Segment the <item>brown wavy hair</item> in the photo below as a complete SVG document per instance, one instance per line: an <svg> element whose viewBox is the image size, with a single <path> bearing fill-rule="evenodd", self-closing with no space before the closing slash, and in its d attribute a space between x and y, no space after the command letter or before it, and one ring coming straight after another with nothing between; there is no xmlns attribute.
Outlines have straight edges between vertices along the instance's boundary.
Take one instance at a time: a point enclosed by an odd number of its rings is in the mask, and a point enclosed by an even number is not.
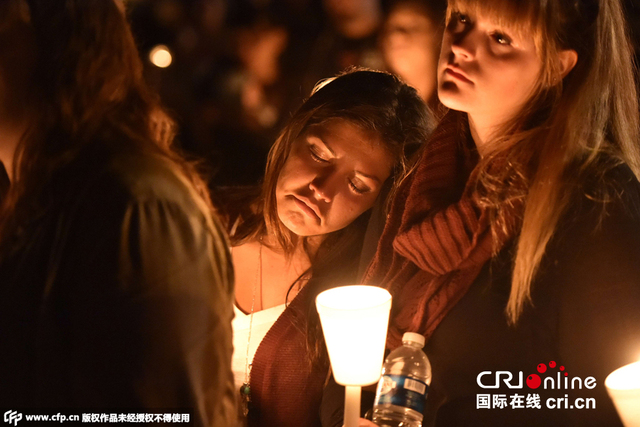
<svg viewBox="0 0 640 427"><path fill-rule="evenodd" d="M493 223L494 233L507 225L501 214L506 206L521 203L525 204L517 245L510 298L506 309L509 320L515 324L525 305L531 300L531 285L546 248L570 202L578 196L588 193L587 183L595 183L602 190L597 197L604 201L614 196L614 192L607 193L606 173L621 164L626 164L636 176L640 178L640 149L638 145L638 104L632 46L619 0L450 0L447 15L448 24L455 12L480 14L533 39L543 67L532 96L520 112L493 135L489 153L481 159L475 184L479 202L495 212ZM563 78L559 67L558 52L565 49L576 50L578 57L575 67ZM499 164L505 167L495 168L491 164Z"/></svg>
<svg viewBox="0 0 640 427"><path fill-rule="evenodd" d="M232 242L236 245L269 232L275 236L278 244L288 254L293 253L298 238L282 224L277 214L275 190L278 178L291 150L292 144L311 127L337 118L346 120L366 131L371 131L380 136L382 144L391 154L395 160L390 182L394 182L404 176L407 169L408 153L414 151L427 137L433 126L433 119L424 102L420 100L415 90L401 81L398 77L390 73L359 68L352 68L335 77L319 82L310 95L287 123L269 152L260 198L256 208L256 222L250 221L234 236Z"/></svg>
<svg viewBox="0 0 640 427"><path fill-rule="evenodd" d="M15 153L11 187L2 205L0 213L0 241L35 215L48 203L47 195L57 175L75 160L83 150L98 141L108 147L153 155L164 160L193 192L196 201L206 213L211 213L212 209L206 185L193 165L172 149L176 125L161 106L158 97L152 92L143 79L143 66L125 15L116 2L111 0L7 0L12 3L5 10L26 22L32 30L36 47L35 69L29 81L31 94L25 94L29 99L29 126L18 145Z"/></svg>
<svg viewBox="0 0 640 427"><path fill-rule="evenodd" d="M275 190L278 178L295 141L303 135L308 128L337 118L346 120L365 130L379 135L383 145L394 158L394 169L384 186L393 192L394 185L406 175L408 154L416 150L428 137L434 123L427 106L414 89L405 84L396 76L389 73L358 68L354 68L316 85L311 95L293 115L270 150L261 194L254 206L254 213L239 226L237 232L231 237L233 246L256 239L268 233L275 236L277 244L289 255L293 254L297 244L301 243L296 236L282 224L277 213ZM312 267L297 280L307 279L306 290L305 313L299 313L299 326L306 330L308 356L312 362L327 362L323 338L315 305L315 297L322 291L331 287L355 283L370 210L361 215L345 228L328 234L313 255L309 252ZM307 250L306 237L302 239L302 245Z"/></svg>

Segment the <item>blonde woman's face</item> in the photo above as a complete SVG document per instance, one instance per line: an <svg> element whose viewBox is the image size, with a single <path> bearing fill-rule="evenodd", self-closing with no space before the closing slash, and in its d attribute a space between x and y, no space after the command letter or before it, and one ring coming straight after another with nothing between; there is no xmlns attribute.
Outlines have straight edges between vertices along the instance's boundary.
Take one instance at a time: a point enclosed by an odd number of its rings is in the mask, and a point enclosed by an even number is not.
<svg viewBox="0 0 640 427"><path fill-rule="evenodd" d="M312 127L293 143L290 154L278 178L276 188L277 216L289 230L300 236L313 236L326 234L344 228L372 206L385 180L389 177L393 164L393 157L380 142L377 135L365 131L346 120L333 119L323 124Z"/></svg>
<svg viewBox="0 0 640 427"><path fill-rule="evenodd" d="M521 35L509 29L502 28L482 16L465 15L454 11L450 22L445 30L438 68L438 96L444 105L455 110L467 112L474 121L480 121L491 126L497 126L514 117L530 97L539 78L542 66L541 61L538 57L533 39Z"/></svg>

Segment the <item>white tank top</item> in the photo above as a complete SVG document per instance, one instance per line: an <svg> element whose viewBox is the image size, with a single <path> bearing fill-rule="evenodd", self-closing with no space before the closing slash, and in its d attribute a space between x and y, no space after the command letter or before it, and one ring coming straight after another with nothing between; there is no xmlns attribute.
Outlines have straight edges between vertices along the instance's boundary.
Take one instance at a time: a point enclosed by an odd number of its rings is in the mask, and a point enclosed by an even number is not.
<svg viewBox="0 0 640 427"><path fill-rule="evenodd" d="M234 305L234 310L235 316L232 322L233 334L233 344L234 348L232 360L232 369L237 390L241 387L245 380L245 371L247 360L247 349L250 320L250 315L244 313ZM256 312L254 312L251 333L251 340L249 346L249 363L253 360L254 356L259 345L269 330L278 318L285 310L285 304L280 305Z"/></svg>

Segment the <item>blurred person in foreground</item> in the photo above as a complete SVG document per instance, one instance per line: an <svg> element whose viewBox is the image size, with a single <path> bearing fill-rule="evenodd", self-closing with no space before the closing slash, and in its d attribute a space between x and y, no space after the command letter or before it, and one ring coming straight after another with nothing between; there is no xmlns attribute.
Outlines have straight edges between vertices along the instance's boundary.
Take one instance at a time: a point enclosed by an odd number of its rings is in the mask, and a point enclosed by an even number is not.
<svg viewBox="0 0 640 427"><path fill-rule="evenodd" d="M3 346L0 356L0 402L7 407L26 409L55 409L130 410L148 412L191 412L191 421L198 426L235 426L236 414L231 368L232 270L225 238L215 219L206 187L193 167L171 149L174 126L142 79L142 66L120 2L109 0L7 0L0 3L0 157L12 182L0 211L0 334Z"/></svg>

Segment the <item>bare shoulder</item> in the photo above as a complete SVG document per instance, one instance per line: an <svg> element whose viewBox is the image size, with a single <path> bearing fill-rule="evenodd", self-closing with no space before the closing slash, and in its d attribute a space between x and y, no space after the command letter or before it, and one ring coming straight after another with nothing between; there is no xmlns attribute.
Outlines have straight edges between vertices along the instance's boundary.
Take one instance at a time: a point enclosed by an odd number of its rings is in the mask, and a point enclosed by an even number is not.
<svg viewBox="0 0 640 427"><path fill-rule="evenodd" d="M235 289L236 303L242 311L248 312L251 310L252 294L258 268L259 268L259 255L260 245L258 241L252 240L232 248L232 258L235 274Z"/></svg>

